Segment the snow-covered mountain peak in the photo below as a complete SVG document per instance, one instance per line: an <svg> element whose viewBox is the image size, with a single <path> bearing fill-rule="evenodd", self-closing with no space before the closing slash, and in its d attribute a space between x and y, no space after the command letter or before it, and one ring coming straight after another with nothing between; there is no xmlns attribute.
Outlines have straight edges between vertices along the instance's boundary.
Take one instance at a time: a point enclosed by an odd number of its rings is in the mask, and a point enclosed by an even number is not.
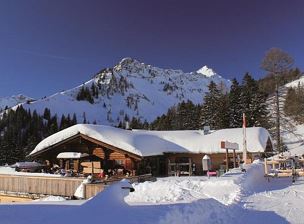
<svg viewBox="0 0 304 224"><path fill-rule="evenodd" d="M35 100L33 98L26 96L22 94L17 94L19 95L15 95L7 97L0 97L0 110L4 110L6 107L9 108L16 106L18 104L27 102Z"/></svg>
<svg viewBox="0 0 304 224"><path fill-rule="evenodd" d="M21 101L31 100L35 100L32 98L22 94L17 94L19 95L14 95L9 98L11 98Z"/></svg>
<svg viewBox="0 0 304 224"><path fill-rule="evenodd" d="M23 105L27 109L36 110L39 114L43 114L45 107L49 108L53 114L57 113L57 117L61 117L62 114L76 114L78 123L84 120L91 123L117 125L122 122L133 117L150 122L167 111L171 107L183 101L191 100L195 104L201 103L206 92L208 92L208 85L212 81L219 85L224 86L229 89L231 85L230 81L218 75L206 66L201 69L202 74L197 72L186 73L180 70L161 68L150 65L128 57L121 60L118 64L113 67L103 69L96 74L94 78L72 89Z"/></svg>
<svg viewBox="0 0 304 224"><path fill-rule="evenodd" d="M127 58L123 58L116 66L113 67L114 71L119 71L126 70L130 72L134 71L138 71L139 69L143 69L147 66L143 63L141 63L137 60L129 57L125 57Z"/></svg>
<svg viewBox="0 0 304 224"><path fill-rule="evenodd" d="M125 58L124 58L115 66L119 66L123 68L131 66L134 66L140 63L136 60L132 58L128 57Z"/></svg>
<svg viewBox="0 0 304 224"><path fill-rule="evenodd" d="M212 70L214 69L208 68L206 65L204 66L198 70L197 69L197 73L201 74L208 77L216 76L218 74Z"/></svg>

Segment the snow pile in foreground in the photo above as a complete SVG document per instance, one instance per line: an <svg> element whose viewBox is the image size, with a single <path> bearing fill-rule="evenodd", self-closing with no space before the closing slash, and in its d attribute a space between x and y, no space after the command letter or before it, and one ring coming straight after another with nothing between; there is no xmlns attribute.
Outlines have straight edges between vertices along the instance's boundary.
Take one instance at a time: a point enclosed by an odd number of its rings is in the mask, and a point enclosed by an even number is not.
<svg viewBox="0 0 304 224"><path fill-rule="evenodd" d="M258 190L260 186L264 187L265 178L264 177L264 170L263 162L258 161L254 161L254 163L246 166L247 172L243 174L239 168L233 169L220 178L213 177L209 179L206 177L176 177L158 178L156 182L146 182L137 184L133 184L135 191L127 196L125 199L128 204L159 204L186 203L201 199L212 198L225 205L228 205L239 202L241 196L246 193L250 192L254 192Z"/></svg>
<svg viewBox="0 0 304 224"><path fill-rule="evenodd" d="M264 164L262 161L256 160L251 164L249 165L245 165L246 171L243 175L239 176L240 177L236 181L240 188L243 194L255 193L256 191L260 191L265 185L266 184L266 180L264 177Z"/></svg>
<svg viewBox="0 0 304 224"><path fill-rule="evenodd" d="M136 191L127 196L132 186L129 182L125 180L109 186L102 192L81 206L55 205L41 205L34 204L9 206L5 205L0 206L1 224L20 224L31 223L58 224L71 223L75 224L92 223L122 223L126 224L137 223L158 223L165 224L174 223L178 224L185 223L197 224L202 223L217 223L240 224L246 222L247 224L266 223L287 223L287 219L290 223L298 223L303 213L304 203L303 183L291 186L291 181L286 185L282 184L278 185L273 179L270 185L265 179L261 170L263 163L256 163L246 167L247 173L243 173L236 169L222 177L209 179L202 177L180 177L161 178L155 182L150 182L134 185ZM291 206L296 207L295 212L291 211ZM272 208L274 201L277 207ZM294 191L288 193L290 189ZM275 198L268 197L274 195Z"/></svg>
<svg viewBox="0 0 304 224"><path fill-rule="evenodd" d="M35 200L36 203L36 201L39 202L37 201L42 202L40 201L45 202L50 202L57 201L55 202L60 201L65 201L67 200L63 197L59 196L49 196Z"/></svg>
<svg viewBox="0 0 304 224"><path fill-rule="evenodd" d="M188 203L196 200L209 198L213 198L222 203L226 205L233 203L234 201L238 199L238 195L240 191L239 186L235 182L234 178L214 178L208 179L205 177L170 177L166 178L160 178L155 182L146 182L138 184L133 184L135 192L128 195L125 199L127 203L134 204L161 204L184 203Z"/></svg>

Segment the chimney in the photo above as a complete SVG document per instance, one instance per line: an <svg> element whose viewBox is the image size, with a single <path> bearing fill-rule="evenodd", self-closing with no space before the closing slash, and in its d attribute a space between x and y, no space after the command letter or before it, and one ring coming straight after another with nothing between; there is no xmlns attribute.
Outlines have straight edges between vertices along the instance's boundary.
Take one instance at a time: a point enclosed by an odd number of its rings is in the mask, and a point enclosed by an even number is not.
<svg viewBox="0 0 304 224"><path fill-rule="evenodd" d="M204 133L204 135L210 134L210 126L205 126L203 127Z"/></svg>
<svg viewBox="0 0 304 224"><path fill-rule="evenodd" d="M125 124L125 129L128 130L132 130L130 128L129 121L126 121Z"/></svg>

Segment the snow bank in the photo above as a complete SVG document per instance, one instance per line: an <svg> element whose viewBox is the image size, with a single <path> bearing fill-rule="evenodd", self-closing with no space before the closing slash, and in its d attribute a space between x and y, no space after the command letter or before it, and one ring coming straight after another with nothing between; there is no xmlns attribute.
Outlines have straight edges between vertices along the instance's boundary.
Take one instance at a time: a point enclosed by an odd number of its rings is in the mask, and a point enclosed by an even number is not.
<svg viewBox="0 0 304 224"><path fill-rule="evenodd" d="M124 180L109 186L102 192L81 206L55 205L20 205L14 206L0 205L1 224L51 224L55 223L58 224L71 223L75 224L92 223L117 223L132 224L137 223L152 224L156 223L165 224L173 223L177 224L188 223L194 224L205 223L214 223L241 224L246 220L246 224L265 223L287 223L285 219L270 211L258 211L245 208L239 203L231 203L231 199L239 196L240 191L240 187L248 185L254 187L258 185L252 182L256 176L261 164L254 164L248 168L247 174L234 170L223 177L207 179L203 177L199 177L181 178L177 177L167 178L162 178L154 182L150 182L134 185L136 190L127 197L132 186L128 181ZM149 205L128 205L129 201L139 200L140 198L144 201L149 201ZM289 210L288 206L279 206L284 210L286 217ZM265 206L264 199L262 199L254 205ZM290 221L299 220L303 213L299 213L297 219L291 218ZM166 201L173 202L166 204L159 204ZM250 200L246 206L253 206ZM298 202L303 206L302 198ZM183 201L189 203L179 203ZM299 212L304 209L296 211Z"/></svg>
<svg viewBox="0 0 304 224"><path fill-rule="evenodd" d="M146 182L137 184L133 184L135 191L125 198L126 202L130 204L162 204L183 203L187 203L201 199L212 198L218 201L223 204L228 205L233 203L238 199L238 195L240 191L239 186L235 182L235 178L214 178L208 179L205 177L171 177L167 178L160 178L155 182Z"/></svg>
<svg viewBox="0 0 304 224"><path fill-rule="evenodd" d="M67 200L63 197L59 196L48 196L44 198L41 198L34 201L37 202L54 202L61 201L65 201Z"/></svg>
<svg viewBox="0 0 304 224"><path fill-rule="evenodd" d="M236 217L236 214L240 214L244 211L241 212L236 209L231 209L224 205L219 203L215 200L209 199L202 200L183 206L176 206L171 209L159 222L161 224L172 224L170 223L179 224L189 223L192 224L198 224L205 223L212 224L235 223L239 223Z"/></svg>
<svg viewBox="0 0 304 224"><path fill-rule="evenodd" d="M197 200L211 198L225 205L231 205L239 202L242 196L262 191L263 189L267 189L267 181L264 177L264 163L257 160L252 164L245 166L247 172L243 173L239 168L233 169L220 178L194 177L177 177L159 178L154 182L146 182L133 185L135 192L131 193L125 198L126 202L133 205L148 204L159 204L188 203Z"/></svg>
<svg viewBox="0 0 304 224"><path fill-rule="evenodd" d="M0 174L14 174L18 172L14 170L16 169L8 166L1 166L0 169Z"/></svg>
<svg viewBox="0 0 304 224"><path fill-rule="evenodd" d="M256 160L251 164L249 165L245 165L244 168L246 169L246 173L239 177L237 181L238 185L240 185L243 194L250 194L255 193L259 191L264 188L267 183L267 181L264 176L264 164L262 161Z"/></svg>

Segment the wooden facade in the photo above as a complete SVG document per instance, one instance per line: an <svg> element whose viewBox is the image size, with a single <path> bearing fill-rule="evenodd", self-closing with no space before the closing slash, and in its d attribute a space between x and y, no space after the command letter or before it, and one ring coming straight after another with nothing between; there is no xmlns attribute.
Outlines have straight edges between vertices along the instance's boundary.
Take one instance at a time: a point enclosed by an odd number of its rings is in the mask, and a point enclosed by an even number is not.
<svg viewBox="0 0 304 224"><path fill-rule="evenodd" d="M157 156L145 157L141 163L145 165L146 170L151 172L155 176L161 176L184 175L205 175L205 172L203 170L202 159L206 154L203 153L167 153L161 156ZM218 170L222 166L226 164L226 153L217 153L215 154L207 154L211 159L211 170ZM233 153L229 153L228 158L229 162L228 163L230 168L234 167L233 166ZM254 154L248 152L248 162L252 161L254 157ZM240 157L238 158L242 158L242 153L238 153L235 155Z"/></svg>
<svg viewBox="0 0 304 224"><path fill-rule="evenodd" d="M51 167L54 164L59 164L62 168L74 170L74 172L83 172L85 168L81 166L81 162L86 161L93 161L100 162L100 166L95 168L105 171L105 173L116 168L120 168L127 171L130 175L135 174L135 170L137 169L139 161L141 160L141 157L137 155L116 147L102 142L95 139L82 134L78 134L36 153L30 156L33 158L38 159L43 161L47 160L50 164ZM77 160L71 160L67 159L58 161L57 155L62 152L77 152L86 153L90 156L81 159L81 161ZM94 172L94 169L90 169L95 173L100 173L98 172ZM87 168L86 171L90 171Z"/></svg>
<svg viewBox="0 0 304 224"><path fill-rule="evenodd" d="M202 164L202 160L206 153L165 153L161 155L142 157L117 147L113 146L79 133L54 145L44 149L32 155L35 158L39 158L50 161L52 163L58 163L56 156L62 152L77 152L86 153L90 156L84 160L87 161L96 161L101 164L97 166L81 167L82 161L65 161L65 168L73 168L75 171L87 173L100 173L102 170L107 171L112 170L118 167L123 167L124 170L127 170L130 175L138 175L151 173L155 176L166 176L178 173L182 175L200 175L204 174ZM211 163L211 170L217 170L223 167L221 166L226 164L226 154L224 148L222 153L206 154L210 157ZM248 158L249 162L254 160L256 156L261 157L261 153L252 153L248 152ZM233 168L233 153L228 153L228 166ZM269 138L266 145L265 153L272 151L272 144ZM242 153L235 153L238 158L237 163L237 166L242 158Z"/></svg>
<svg viewBox="0 0 304 224"><path fill-rule="evenodd" d="M204 175L206 172L203 171L202 159L206 155L210 156L211 164L211 170L218 170L226 166L226 156L225 149L223 149L223 153L215 153L211 154L201 153L166 153L160 156L155 156L145 157L142 162L148 170L150 170L153 175L158 176L184 175ZM247 153L247 163L251 163L255 158L261 158L265 156L265 154L269 153L273 150L271 141L272 140L268 139L266 146L265 152L261 153ZM229 168L233 168L233 153L229 151L228 156L228 164ZM240 159L236 161L236 165L239 166L239 163L242 158L243 153L236 153L236 157Z"/></svg>

